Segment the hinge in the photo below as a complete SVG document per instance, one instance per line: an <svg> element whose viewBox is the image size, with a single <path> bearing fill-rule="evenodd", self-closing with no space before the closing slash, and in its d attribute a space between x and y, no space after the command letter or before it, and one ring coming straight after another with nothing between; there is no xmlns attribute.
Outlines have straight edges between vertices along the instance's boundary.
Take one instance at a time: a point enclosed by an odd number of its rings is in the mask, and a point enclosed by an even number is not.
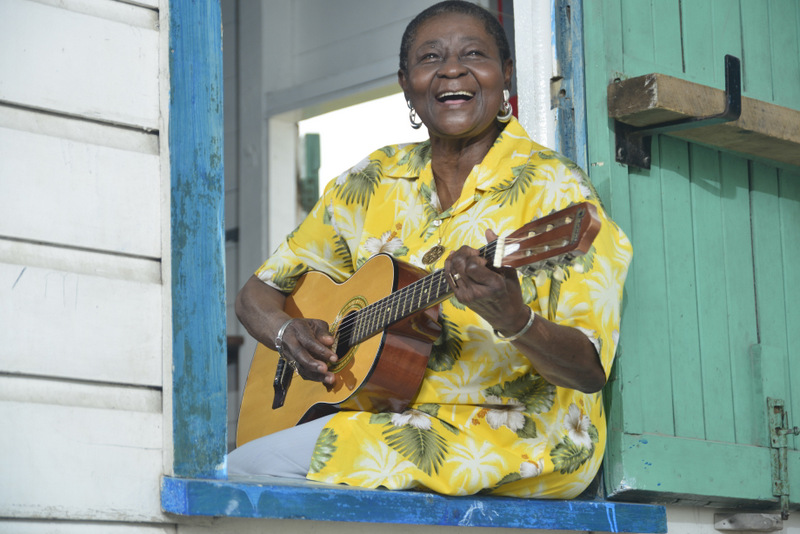
<svg viewBox="0 0 800 534"><path fill-rule="evenodd" d="M787 416L782 399L767 398L771 454L773 495L780 499L781 516L785 521L789 517L789 500L790 492L788 474L788 442L787 435L800 435L800 427L789 428Z"/></svg>

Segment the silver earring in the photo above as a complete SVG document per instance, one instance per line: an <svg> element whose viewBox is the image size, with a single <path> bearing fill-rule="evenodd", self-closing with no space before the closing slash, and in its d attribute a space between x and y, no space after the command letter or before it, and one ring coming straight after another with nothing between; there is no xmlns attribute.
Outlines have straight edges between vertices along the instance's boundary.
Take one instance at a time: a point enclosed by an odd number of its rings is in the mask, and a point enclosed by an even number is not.
<svg viewBox="0 0 800 534"><path fill-rule="evenodd" d="M422 121L418 120L416 112L411 103L410 100L407 100L407 104L409 108L409 118L412 128L419 129L423 125Z"/></svg>
<svg viewBox="0 0 800 534"><path fill-rule="evenodd" d="M503 89L503 102L501 106L500 113L497 117L498 120L502 122L507 122L511 119L513 110L509 101L510 93L507 89Z"/></svg>

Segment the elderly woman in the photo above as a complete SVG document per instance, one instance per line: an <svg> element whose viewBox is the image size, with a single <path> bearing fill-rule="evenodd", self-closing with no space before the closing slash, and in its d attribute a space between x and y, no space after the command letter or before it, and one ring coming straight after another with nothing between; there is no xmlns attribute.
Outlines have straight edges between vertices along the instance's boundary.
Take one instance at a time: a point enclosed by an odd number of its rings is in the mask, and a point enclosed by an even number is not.
<svg viewBox="0 0 800 534"><path fill-rule="evenodd" d="M378 251L430 272L442 269L454 295L439 306L442 335L436 340L417 396L403 413L343 411L249 442L230 454L229 473L306 477L318 481L394 489L419 488L456 496L482 492L523 497L572 498L583 492L598 471L607 437L601 390L609 374L617 344L623 285L631 255L631 244L616 224L607 217L586 176L575 164L533 142L511 114L508 97L513 65L504 31L492 14L469 2L445 1L423 11L407 27L401 42L399 80L409 106L412 125L427 127L430 139L424 143L383 147L328 185L316 207L245 285L237 298L236 311L245 328L263 345L276 348L298 374L293 379L335 383L332 365L338 360L328 323L312 318L292 319L283 308L299 277L309 270L322 271L338 282L349 278ZM476 250L491 240L562 208L585 201L596 205L602 227L589 252L573 265L550 267L529 274L491 266Z"/></svg>

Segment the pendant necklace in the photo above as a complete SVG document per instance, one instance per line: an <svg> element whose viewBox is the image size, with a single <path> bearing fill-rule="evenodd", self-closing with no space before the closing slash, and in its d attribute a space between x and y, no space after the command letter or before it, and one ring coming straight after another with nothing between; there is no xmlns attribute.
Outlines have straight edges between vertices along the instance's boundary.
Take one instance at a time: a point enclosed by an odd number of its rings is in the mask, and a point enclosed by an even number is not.
<svg viewBox="0 0 800 534"><path fill-rule="evenodd" d="M433 224L438 226L438 242L422 256L422 261L426 266L436 262L443 255L445 248L442 244L442 226L441 219L436 219ZM445 226L449 225L452 215L451 215L446 225Z"/></svg>

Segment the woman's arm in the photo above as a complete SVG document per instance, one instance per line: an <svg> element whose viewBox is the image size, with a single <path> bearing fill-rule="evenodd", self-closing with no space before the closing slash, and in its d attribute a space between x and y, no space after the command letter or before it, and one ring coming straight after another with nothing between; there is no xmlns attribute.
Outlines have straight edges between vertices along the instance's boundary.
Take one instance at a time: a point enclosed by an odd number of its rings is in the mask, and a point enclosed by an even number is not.
<svg viewBox="0 0 800 534"><path fill-rule="evenodd" d="M334 339L328 332L328 326L324 321L312 319L296 319L284 330L281 355L296 362L298 371L303 378L333 384L334 376L328 369L328 363L336 362L337 356L331 349ZM238 318L248 332L260 343L274 349L276 336L281 328L291 317L283 311L286 295L252 275L237 295L235 309Z"/></svg>
<svg viewBox="0 0 800 534"><path fill-rule="evenodd" d="M534 321L524 333L512 341L516 348L530 360L536 371L550 383L588 393L599 391L605 384L606 376L594 345L580 330L552 322L540 316L531 317L532 310L524 303L516 272L513 268L491 269L475 249L463 246L446 260L445 269L457 299L481 316L503 337L513 336L522 330L532 317ZM487 237L491 240L497 237L492 233L487 233Z"/></svg>

